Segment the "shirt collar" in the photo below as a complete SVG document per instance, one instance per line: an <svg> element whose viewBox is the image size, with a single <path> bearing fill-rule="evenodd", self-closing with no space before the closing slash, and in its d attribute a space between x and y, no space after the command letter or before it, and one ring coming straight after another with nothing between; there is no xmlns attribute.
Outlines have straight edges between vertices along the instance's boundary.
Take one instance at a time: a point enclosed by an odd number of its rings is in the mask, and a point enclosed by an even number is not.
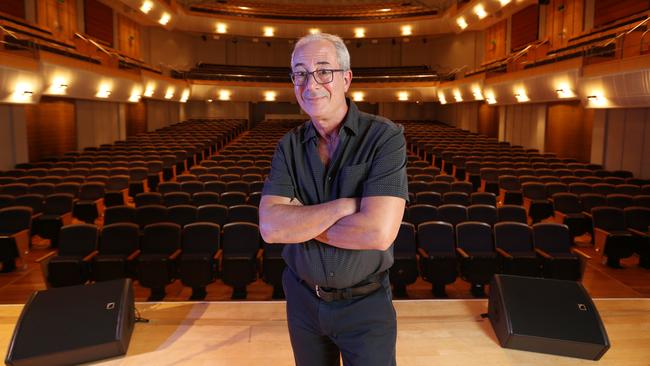
<svg viewBox="0 0 650 366"><path fill-rule="evenodd" d="M354 135L358 134L359 122L359 111L355 103L348 98L346 98L346 103L348 106L348 110L344 119L342 126L344 129ZM317 131L313 125L313 123L311 120L306 123L306 126L301 143L304 143L318 136Z"/></svg>

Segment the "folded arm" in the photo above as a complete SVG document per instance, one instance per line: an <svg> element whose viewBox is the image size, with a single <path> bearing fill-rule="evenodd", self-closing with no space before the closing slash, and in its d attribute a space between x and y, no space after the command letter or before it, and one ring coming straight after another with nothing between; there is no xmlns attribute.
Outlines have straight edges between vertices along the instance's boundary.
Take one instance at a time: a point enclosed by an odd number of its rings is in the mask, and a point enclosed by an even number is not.
<svg viewBox="0 0 650 366"><path fill-rule="evenodd" d="M371 196L362 199L359 212L342 218L315 238L320 241L342 249L361 250L387 250L395 239L399 230L405 206L405 200L399 197L385 196Z"/></svg>
<svg viewBox="0 0 650 366"><path fill-rule="evenodd" d="M265 242L270 243L281 243L286 244L301 243L312 239L329 228L342 218L353 214L358 211L358 200L354 198L343 198L316 205L304 206L296 199L291 199L282 196L266 195L261 198L259 212L260 232Z"/></svg>

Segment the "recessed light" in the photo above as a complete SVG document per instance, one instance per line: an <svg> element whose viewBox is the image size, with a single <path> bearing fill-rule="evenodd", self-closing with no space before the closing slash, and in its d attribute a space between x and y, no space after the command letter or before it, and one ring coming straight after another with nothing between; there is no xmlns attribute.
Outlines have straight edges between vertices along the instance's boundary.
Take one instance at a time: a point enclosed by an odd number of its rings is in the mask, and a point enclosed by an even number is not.
<svg viewBox="0 0 650 366"><path fill-rule="evenodd" d="M161 25L165 25L170 21L171 17L168 13L164 13L161 17L159 21L159 22Z"/></svg>
<svg viewBox="0 0 650 366"><path fill-rule="evenodd" d="M146 14L152 9L154 5L151 1L147 0L145 1L144 1L140 8L141 11Z"/></svg>

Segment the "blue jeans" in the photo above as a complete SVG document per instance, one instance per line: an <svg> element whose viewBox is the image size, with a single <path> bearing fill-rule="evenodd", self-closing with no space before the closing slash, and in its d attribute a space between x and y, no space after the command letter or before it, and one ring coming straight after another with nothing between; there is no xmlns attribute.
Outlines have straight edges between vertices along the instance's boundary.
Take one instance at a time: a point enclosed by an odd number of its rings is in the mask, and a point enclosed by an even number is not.
<svg viewBox="0 0 650 366"><path fill-rule="evenodd" d="M283 285L287 302L287 313L288 325L295 361L298 366L340 365L340 356L345 366L367 366L396 365L396 318L388 276L384 276L381 288L374 292L361 298L329 302L325 302L318 298L313 291L304 284L288 266L283 273Z"/></svg>

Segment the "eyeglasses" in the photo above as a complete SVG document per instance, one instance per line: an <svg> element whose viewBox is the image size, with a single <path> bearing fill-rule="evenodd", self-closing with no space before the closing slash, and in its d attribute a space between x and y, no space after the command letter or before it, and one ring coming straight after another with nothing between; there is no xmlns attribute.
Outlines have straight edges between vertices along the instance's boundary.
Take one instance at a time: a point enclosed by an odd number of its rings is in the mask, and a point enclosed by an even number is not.
<svg viewBox="0 0 650 366"><path fill-rule="evenodd" d="M333 76L334 72L340 72L347 71L344 69L319 69L312 72L302 71L293 72L289 74L292 81L295 86L302 86L306 84L309 76L310 74L318 84L327 84L333 82Z"/></svg>

